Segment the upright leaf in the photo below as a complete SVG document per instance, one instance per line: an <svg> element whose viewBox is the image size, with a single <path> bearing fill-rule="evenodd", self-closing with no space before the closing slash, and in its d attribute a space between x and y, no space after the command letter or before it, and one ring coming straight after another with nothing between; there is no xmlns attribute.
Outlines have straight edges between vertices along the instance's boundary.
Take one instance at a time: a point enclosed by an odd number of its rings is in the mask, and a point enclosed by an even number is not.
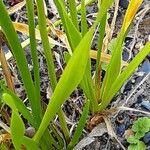
<svg viewBox="0 0 150 150"><path fill-rule="evenodd" d="M23 138L25 130L25 128L22 120L19 115L16 111L14 111L12 112L11 121L11 126L10 124L11 133L12 141L16 150L20 150L21 148Z"/></svg>
<svg viewBox="0 0 150 150"><path fill-rule="evenodd" d="M57 85L50 101L47 108L45 113L41 124L34 138L36 140L34 141L39 141L43 133L47 127L49 123L52 119L55 114L56 114L58 110L64 102L69 96L77 86L80 82L83 77L87 63L89 55L89 53L92 37L95 27L92 27L88 33L86 34L77 47L73 55L70 59ZM80 59L81 58L83 59Z"/></svg>
<svg viewBox="0 0 150 150"><path fill-rule="evenodd" d="M102 92L101 90L102 95L101 96L101 100L102 100L104 104L106 99L107 94L111 87L113 83L116 79L120 73L121 67L121 61L122 49L122 45L128 29L139 7L143 0L135 1L136 0L131 0L125 15L124 21L119 35L118 34L117 42L116 46L114 48L111 60L106 72L106 75L105 75L102 87Z"/></svg>
<svg viewBox="0 0 150 150"><path fill-rule="evenodd" d="M63 5L63 2L60 0L56 0L54 1L56 5L60 16L65 30L69 43L71 47L72 51L74 51L76 47L79 43L81 39L81 36L79 32L69 17Z"/></svg>
<svg viewBox="0 0 150 150"><path fill-rule="evenodd" d="M143 60L148 54L150 51L150 42L148 42L144 47L144 48L140 50L140 51L131 62L125 69L118 77L114 82L112 85L110 90L109 90L105 99L105 101L101 101L103 102L99 105L99 110L105 109L107 107L111 100L116 94L121 87L124 83L131 75L133 72Z"/></svg>
<svg viewBox="0 0 150 150"><path fill-rule="evenodd" d="M88 30L88 28L86 16L86 9L85 0L81 0L81 28L82 36L84 36Z"/></svg>
<svg viewBox="0 0 150 150"><path fill-rule="evenodd" d="M76 6L76 1L74 0L68 0L69 7L70 9L70 13L72 21L76 28L79 30L78 21L77 13Z"/></svg>
<svg viewBox="0 0 150 150"><path fill-rule="evenodd" d="M9 94L5 93L3 95L3 100L10 106L12 110L11 121L10 127L11 131L11 135L12 141L16 150L20 150L21 149L22 141L25 131L24 123L23 122L20 116L19 115L18 111L13 101L13 99Z"/></svg>
<svg viewBox="0 0 150 150"><path fill-rule="evenodd" d="M36 119L38 115L39 117L39 112L37 110L35 106L36 104L35 90L31 75L31 74L28 68L28 64L25 56L24 51L21 46L21 44L18 38L17 33L16 33L12 23L6 9L3 3L3 1L0 1L0 11L1 9L0 18L0 26L1 26L6 37L8 41L13 52L15 58L17 62L18 67L23 81L27 94L30 102L32 111L34 115L34 118L36 115Z"/></svg>

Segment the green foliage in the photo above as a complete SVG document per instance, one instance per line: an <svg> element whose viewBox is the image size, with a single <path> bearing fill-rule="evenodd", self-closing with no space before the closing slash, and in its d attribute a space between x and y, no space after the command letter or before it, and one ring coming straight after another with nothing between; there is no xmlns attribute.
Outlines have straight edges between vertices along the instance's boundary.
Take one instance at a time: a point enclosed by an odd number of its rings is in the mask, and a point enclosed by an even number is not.
<svg viewBox="0 0 150 150"><path fill-rule="evenodd" d="M5 80L0 80L0 107L2 104L2 95L4 90L3 90L2 86L6 86Z"/></svg>
<svg viewBox="0 0 150 150"><path fill-rule="evenodd" d="M128 150L146 150L146 145L144 144L145 143L139 140L144 137L145 133L149 132L150 130L150 118L146 117L141 117L143 118L140 118L136 121L134 123L132 127L132 131L133 130L135 134L133 136L129 136L127 140L128 144L129 142L130 144L128 148Z"/></svg>
<svg viewBox="0 0 150 150"><path fill-rule="evenodd" d="M128 150L146 150L146 146L143 142L138 140L139 141L135 144L130 144L128 148Z"/></svg>
<svg viewBox="0 0 150 150"><path fill-rule="evenodd" d="M14 93L13 93L0 82L0 95L4 91L3 98L4 102L12 109L11 124L10 126L11 130L12 141L16 150L19 150L23 144L28 149L36 150L40 147L42 150L47 149L63 149L63 139L52 123L56 113L58 116L62 133L66 141L67 147L68 149L72 149L78 141L81 135L86 122L89 110L94 113L101 111L107 107L113 98L124 83L128 79L150 51L150 43L148 42L144 47L124 70L121 70L122 52L122 48L125 37L138 8L142 2L142 0L137 1L131 0L129 7L127 10L121 30L117 38L110 42L108 50L110 50L112 54L111 60L106 69L106 73L103 81L100 80L102 66L100 58L103 45L103 41L105 34L106 22L108 18L108 10L115 0L99 1L99 11L93 25L89 29L88 27L86 17L86 4L87 4L95 0L82 0L81 5L76 7L75 0L68 0L69 8L69 14L68 14L64 1L60 0L53 0L58 10L61 19L62 25L65 31L71 49L70 53L64 53L67 64L59 80L57 82L53 57L47 29L46 18L44 12L44 7L43 0L38 0L36 4L37 5L38 23L43 47L47 65L48 75L52 89L52 96L44 114L42 110L40 92L40 87L39 66L35 36L34 9L32 0L26 0L29 29L30 45L33 66L34 78L34 82L31 76L24 51L22 47L6 9L2 1L0 1L0 25L6 37L11 48L22 78L26 93L30 103L31 111L28 110L20 98ZM61 107L69 97L71 93L75 90L77 86L80 86L86 98L85 106L73 136L70 136L64 114ZM135 136L129 138L127 142L131 143L128 149L139 149L144 148L144 143L138 140L149 130L148 124L143 130L142 126L149 123L146 118L145 120L134 124L133 129ZM89 57L89 54L93 37L95 30L99 24L99 31L98 46L96 66L96 73L94 83L93 81L91 71L91 61ZM28 121L28 123L36 129L36 133L32 139L24 136L25 130L25 126L20 114ZM81 8L81 33L79 27L80 22L78 20L77 11ZM61 22L59 21L54 24L57 25Z"/></svg>
<svg viewBox="0 0 150 150"><path fill-rule="evenodd" d="M132 130L136 133L135 136L135 137L139 139L144 136L146 132L150 131L150 118L144 117L143 118L139 118L136 122L135 120L133 127L132 125Z"/></svg>
<svg viewBox="0 0 150 150"><path fill-rule="evenodd" d="M37 150L38 148L37 143L31 139L28 138L24 136L25 131L25 127L23 122L19 114L16 106L14 102L13 97L12 98L9 94L5 93L4 93L2 98L5 103L12 109L11 122L10 126L11 134L12 141L16 150L20 150L22 146L23 145L29 149Z"/></svg>
<svg viewBox="0 0 150 150"><path fill-rule="evenodd" d="M108 46L108 51L109 49L110 53L113 53L113 49L114 50L117 43L117 38L115 38L111 40Z"/></svg>

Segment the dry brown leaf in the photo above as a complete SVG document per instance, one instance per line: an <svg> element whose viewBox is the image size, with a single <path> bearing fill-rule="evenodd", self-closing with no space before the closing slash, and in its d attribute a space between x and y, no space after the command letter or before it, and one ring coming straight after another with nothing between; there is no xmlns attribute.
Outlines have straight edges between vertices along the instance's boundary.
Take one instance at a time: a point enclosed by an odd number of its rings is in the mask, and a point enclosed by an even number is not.
<svg viewBox="0 0 150 150"><path fill-rule="evenodd" d="M111 55L107 54L103 52L102 52L101 56L101 60L102 62L109 63L110 59L111 59ZM97 51L93 50L91 50L90 53L90 58L95 59L97 58ZM122 65L125 66L129 65L128 64L127 62L123 61L122 60Z"/></svg>
<svg viewBox="0 0 150 150"><path fill-rule="evenodd" d="M0 144L3 143L4 143L9 140L11 139L11 135L8 133L4 133L6 134L1 134L0 137Z"/></svg>
<svg viewBox="0 0 150 150"><path fill-rule="evenodd" d="M16 30L22 33L29 35L29 26L28 25L23 23L13 22L13 23L15 30ZM63 47L65 47L65 46L56 41L49 37L48 36L49 40L49 41L51 44ZM36 37L37 40L41 40L40 31L37 29L35 29Z"/></svg>
<svg viewBox="0 0 150 150"><path fill-rule="evenodd" d="M22 8L24 5L25 7L26 1L25 0L21 2L20 2L17 4L8 9L8 14L10 15L16 12Z"/></svg>
<svg viewBox="0 0 150 150"><path fill-rule="evenodd" d="M57 29L52 22L48 19L47 18L47 23L49 26L51 32L52 30L52 33L56 36L65 44L67 49L70 55L71 54L72 56L72 52L66 35L63 31Z"/></svg>

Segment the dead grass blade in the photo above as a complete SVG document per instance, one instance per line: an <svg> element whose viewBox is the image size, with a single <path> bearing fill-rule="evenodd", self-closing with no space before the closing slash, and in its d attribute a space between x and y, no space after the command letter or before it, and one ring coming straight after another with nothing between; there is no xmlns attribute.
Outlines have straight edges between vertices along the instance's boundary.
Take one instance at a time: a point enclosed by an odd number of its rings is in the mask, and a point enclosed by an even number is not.
<svg viewBox="0 0 150 150"><path fill-rule="evenodd" d="M16 12L21 9L21 8L25 6L26 2L25 0L15 5L8 9L8 14L10 15Z"/></svg>
<svg viewBox="0 0 150 150"><path fill-rule="evenodd" d="M104 52L102 52L101 57L101 61L107 63L109 63L111 58L111 55L107 54ZM96 59L97 57L97 51L93 50L90 51L90 56L92 59ZM128 64L126 61L122 61L122 66L127 66Z"/></svg>
<svg viewBox="0 0 150 150"><path fill-rule="evenodd" d="M13 23L15 30L16 30L22 33L29 35L29 26L28 25L23 23L13 22ZM60 47L65 47L65 46L56 41L49 37L49 42L53 45L62 46ZM36 37L37 40L41 40L40 31L37 29L35 29Z"/></svg>

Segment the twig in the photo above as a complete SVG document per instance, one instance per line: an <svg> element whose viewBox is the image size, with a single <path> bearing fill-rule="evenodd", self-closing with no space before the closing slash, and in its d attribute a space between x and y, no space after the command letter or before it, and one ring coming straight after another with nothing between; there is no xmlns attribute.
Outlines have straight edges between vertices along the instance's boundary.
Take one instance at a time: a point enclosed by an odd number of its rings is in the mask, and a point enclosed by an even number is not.
<svg viewBox="0 0 150 150"><path fill-rule="evenodd" d="M0 60L3 71L7 84L8 88L12 91L14 92L14 87L13 82L9 68L7 64L7 61L4 53L1 47L2 47L2 41L3 41L1 36L0 38ZM2 34L0 35L2 36Z"/></svg>
<svg viewBox="0 0 150 150"><path fill-rule="evenodd" d="M130 111L139 112L147 115L150 116L150 112L148 112L136 109L122 106L117 108L120 110L118 111L123 110L129 110Z"/></svg>
<svg viewBox="0 0 150 150"><path fill-rule="evenodd" d="M2 128L9 133L10 133L10 128L5 124L1 121L0 122L0 127Z"/></svg>

